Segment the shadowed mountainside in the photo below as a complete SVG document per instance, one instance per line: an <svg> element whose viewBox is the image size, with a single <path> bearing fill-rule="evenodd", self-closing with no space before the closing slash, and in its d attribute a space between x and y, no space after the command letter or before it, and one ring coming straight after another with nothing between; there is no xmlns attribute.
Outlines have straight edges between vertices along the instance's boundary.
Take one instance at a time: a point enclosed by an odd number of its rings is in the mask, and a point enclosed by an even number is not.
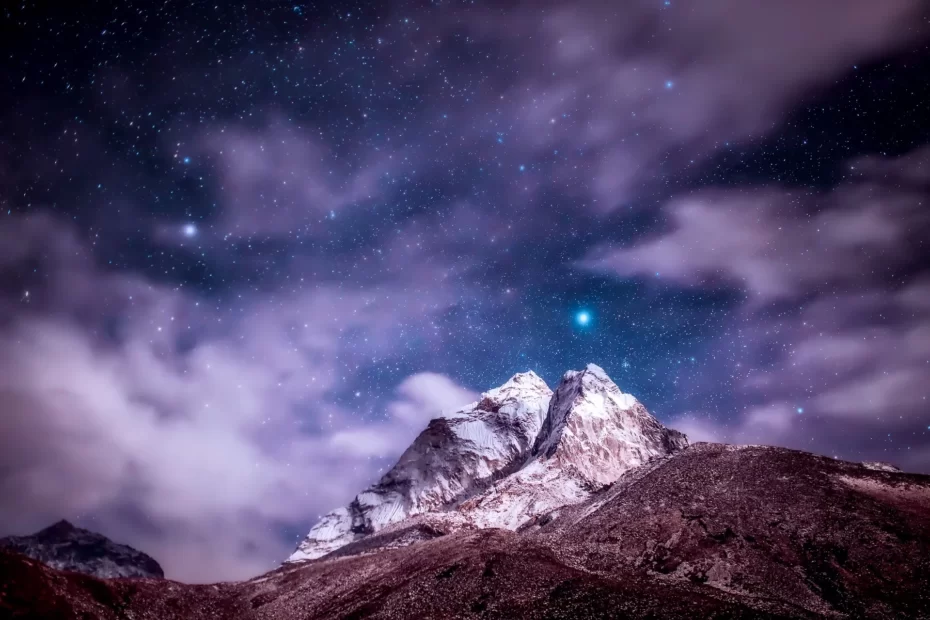
<svg viewBox="0 0 930 620"><path fill-rule="evenodd" d="M116 543L97 533L77 527L66 521L62 520L30 536L13 536L0 539L0 548L7 548L41 561L54 568L79 572L102 578L131 577L163 578L164 574L161 567L153 558L129 546Z"/></svg>

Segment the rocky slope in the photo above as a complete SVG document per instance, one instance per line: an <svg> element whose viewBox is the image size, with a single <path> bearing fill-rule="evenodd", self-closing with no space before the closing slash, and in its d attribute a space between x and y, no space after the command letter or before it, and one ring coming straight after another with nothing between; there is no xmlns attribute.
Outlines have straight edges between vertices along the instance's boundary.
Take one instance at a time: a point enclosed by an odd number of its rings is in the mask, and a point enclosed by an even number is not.
<svg viewBox="0 0 930 620"><path fill-rule="evenodd" d="M147 555L128 546L115 543L102 535L76 527L63 520L31 536L19 536L0 538L0 548L7 548L43 562L49 566L60 570L73 571L104 578L131 577L163 578L164 574L158 563Z"/></svg>
<svg viewBox="0 0 930 620"><path fill-rule="evenodd" d="M258 620L380 618L930 618L930 476L885 471L786 449L698 444L624 473L618 481L577 505L566 507L516 532L497 529L459 530L410 546L291 564L244 583L192 586L156 580L105 580L55 571L19 555L0 553L0 617L111 619L238 618Z"/></svg>
<svg viewBox="0 0 930 620"><path fill-rule="evenodd" d="M779 600L827 617L876 618L930 618L930 476L900 473L895 467L877 469L871 464L850 463L780 448L699 444L673 457L661 460L635 471L586 504L564 509L546 525L524 533L560 545L563 561L576 568L606 575L616 568L634 566L665 581L698 583L746 598Z"/></svg>
<svg viewBox="0 0 930 620"><path fill-rule="evenodd" d="M542 424L552 392L536 373L528 372L516 375L503 385L482 395L481 399L458 411L433 420L402 455L397 464L374 485L361 493L347 506L331 512L317 523L289 559L293 562L317 558L414 515L441 509L488 486L497 478L519 467L526 459Z"/></svg>

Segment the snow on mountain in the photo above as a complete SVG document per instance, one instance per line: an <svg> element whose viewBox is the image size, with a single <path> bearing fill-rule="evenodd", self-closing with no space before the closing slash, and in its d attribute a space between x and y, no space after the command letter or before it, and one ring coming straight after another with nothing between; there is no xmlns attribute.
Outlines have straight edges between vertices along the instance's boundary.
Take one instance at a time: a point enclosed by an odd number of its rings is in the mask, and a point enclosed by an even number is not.
<svg viewBox="0 0 930 620"><path fill-rule="evenodd" d="M546 419L534 445L530 459L518 472L501 480L488 490L462 503L457 509L478 527L497 527L514 530L536 518L564 506L579 503L604 486L616 481L623 473L652 459L688 447L687 439L682 433L663 427L635 397L622 392L600 367L590 363L583 371L567 371L552 398Z"/></svg>
<svg viewBox="0 0 930 620"><path fill-rule="evenodd" d="M635 397L623 393L601 368L590 363L584 371L570 371L565 374L551 402L546 421L534 447L533 454L543 460L553 459L564 469L574 469L586 480L599 485L611 484L624 472L655 457L685 448L688 444L686 437L680 432L667 429L653 417Z"/></svg>
<svg viewBox="0 0 930 620"><path fill-rule="evenodd" d="M377 532L398 533L384 538L396 546L398 541L419 539L423 533L402 533L409 527L427 532L449 532L464 528L499 528L515 530L564 506L580 503L630 469L688 447L687 437L660 424L635 397L622 392L600 367L590 363L584 370L566 372L554 394L534 372L520 374L462 410L431 421L395 465L378 483L358 495L352 503L331 513L318 522L288 561L312 560Z"/></svg>
<svg viewBox="0 0 930 620"><path fill-rule="evenodd" d="M30 536L12 536L0 539L0 547L5 547L42 562L55 569L73 571L104 578L133 577L164 578L164 574L159 564L149 556L129 546L118 544L99 534L77 527L66 521L62 520Z"/></svg>
<svg viewBox="0 0 930 620"><path fill-rule="evenodd" d="M351 503L324 516L314 527L287 561L292 562L317 558L411 516L444 508L486 487L498 478L515 470L525 462L542 425L552 393L544 381L533 372L516 374L505 384L482 395L481 399L456 412L434 419L402 455L396 465L375 484L358 495Z"/></svg>

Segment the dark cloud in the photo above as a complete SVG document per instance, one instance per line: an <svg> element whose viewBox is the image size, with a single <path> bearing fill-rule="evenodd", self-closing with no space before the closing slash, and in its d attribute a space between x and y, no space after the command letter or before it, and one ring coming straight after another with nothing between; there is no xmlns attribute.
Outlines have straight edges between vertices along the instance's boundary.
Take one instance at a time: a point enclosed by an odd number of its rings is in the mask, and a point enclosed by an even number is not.
<svg viewBox="0 0 930 620"><path fill-rule="evenodd" d="M930 228L930 219L924 206L928 196L926 183L895 181L901 177L918 174L930 167L930 151L920 150L891 163L869 160L848 165L854 179L824 195L804 189L712 190L673 199L663 207L669 221L669 231L629 247L613 247L609 243L593 250L582 263L586 268L629 276L656 276L693 284L735 283L760 301L802 297L814 291L883 280L888 271L914 261Z"/></svg>
<svg viewBox="0 0 930 620"><path fill-rule="evenodd" d="M269 126L256 131L234 128L212 132L199 139L197 148L203 148L217 160L222 171L220 179L224 202L223 221L218 232L240 236L251 236L269 233L281 235L296 232L313 235L324 229L326 220L345 216L344 209L351 206L360 211L373 200L383 198L383 188L389 185L391 172L403 165L402 156L386 151L364 149L343 158L326 146L327 141L322 130L314 132L290 125L279 118Z"/></svg>
<svg viewBox="0 0 930 620"><path fill-rule="evenodd" d="M930 152L922 149L896 159L871 158L848 164L851 180L828 192L720 190L673 200L664 209L670 221L667 231L629 246L597 249L584 263L587 268L628 276L668 279L689 286L733 286L745 292L739 354L731 356L737 377L732 386L751 406L723 426L699 414L685 415L678 423L698 436L734 441L786 443L825 452L881 457L886 448L878 438L898 433L912 438L924 431L930 384L930 323L925 240L930 232L930 215L926 209L930 193L924 177L930 165ZM930 468L917 454L904 456L911 467Z"/></svg>
<svg viewBox="0 0 930 620"><path fill-rule="evenodd" d="M469 123L487 146L497 134L539 174L546 174L545 187L559 181L596 211L610 211L633 201L645 186L660 186L682 171L692 170L728 144L770 133L799 96L872 54L902 46L920 34L920 2L909 0L880 3L864 1L811 3L800 0L775 4L745 3L717 0L694 7L687 4L645 1L626 4L622 12L605 3L524 4L512 9L480 8L466 12L448 28L466 27L481 42L505 47L515 58L514 81L493 88ZM574 165L547 165L552 161L565 160L569 153Z"/></svg>

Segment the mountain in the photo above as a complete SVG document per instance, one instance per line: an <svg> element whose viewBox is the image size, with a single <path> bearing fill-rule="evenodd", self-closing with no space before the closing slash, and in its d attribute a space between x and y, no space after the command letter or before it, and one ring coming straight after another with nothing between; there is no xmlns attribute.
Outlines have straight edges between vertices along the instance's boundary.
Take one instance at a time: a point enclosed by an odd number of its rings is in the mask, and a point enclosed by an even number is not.
<svg viewBox="0 0 930 620"><path fill-rule="evenodd" d="M287 561L293 562L318 558L379 532L386 534L367 544L348 546L340 555L354 551L370 553L375 545L403 546L455 530L495 527L513 530L558 507L579 503L629 469L688 446L685 435L665 428L632 396L621 391L600 367L590 363L584 370L566 372L554 394L538 376L531 372L519 374L459 412L432 420L395 465L379 482L358 495L352 503L323 517Z"/></svg>
<svg viewBox="0 0 930 620"><path fill-rule="evenodd" d="M439 510L491 484L494 479L521 465L526 458L541 427L552 392L541 378L531 371L515 375L503 385L482 395L480 400L456 412L432 420L402 455L396 465L375 484L359 494L349 505L329 513L318 522L288 560L292 562L317 558L414 515Z"/></svg>
<svg viewBox="0 0 930 620"><path fill-rule="evenodd" d="M78 572L103 578L132 577L163 578L164 574L158 563L151 557L129 546L118 544L99 534L76 527L67 521L62 520L30 536L13 536L0 539L0 548L6 548L40 561L55 569Z"/></svg>
<svg viewBox="0 0 930 620"><path fill-rule="evenodd" d="M276 570L240 584L186 585L160 580L108 580L57 570L10 550L0 550L0 617L81 618L85 620L229 618L251 620L399 618L766 618L907 619L930 618L930 476L905 473L887 463L852 463L782 448L699 443L691 446L683 434L663 427L635 398L622 392L597 365L566 373L553 394L537 375L523 372L462 410L433 420L379 482L317 524L288 563ZM79 530L61 523L31 538L72 539Z"/></svg>
<svg viewBox="0 0 930 620"><path fill-rule="evenodd" d="M670 454L687 446L687 438L677 431L667 429L656 420L635 397L623 393L600 367L590 363L584 370L566 372L550 401L544 424L534 443L531 457L521 469L458 507L458 511L478 527L499 527L514 530L555 509L580 502L627 471L652 459Z"/></svg>
<svg viewBox="0 0 930 620"><path fill-rule="evenodd" d="M501 529L459 530L411 546L290 564L242 584L188 585L152 580L103 580L54 570L17 554L0 552L0 617L82 618L86 620L231 618L253 620L400 618L591 618L758 618L913 619L930 617L930 476L883 470L782 448L698 443L634 468L584 501L515 532Z"/></svg>

